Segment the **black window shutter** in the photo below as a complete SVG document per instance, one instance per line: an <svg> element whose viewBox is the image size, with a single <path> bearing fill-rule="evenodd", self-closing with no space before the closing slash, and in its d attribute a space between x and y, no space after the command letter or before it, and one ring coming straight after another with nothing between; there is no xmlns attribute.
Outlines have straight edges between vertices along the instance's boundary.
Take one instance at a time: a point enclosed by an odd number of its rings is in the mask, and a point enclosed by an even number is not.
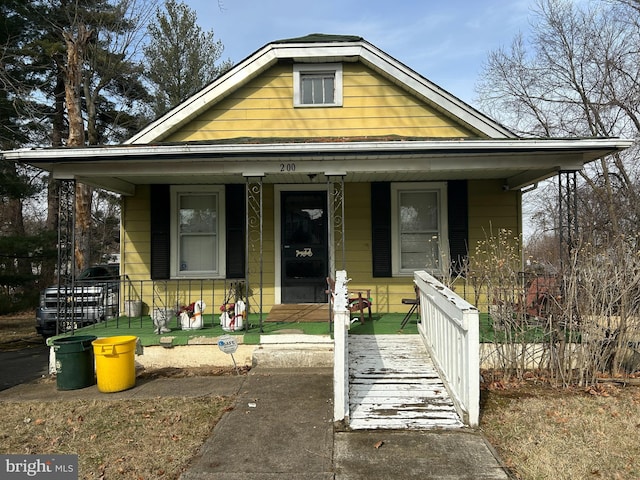
<svg viewBox="0 0 640 480"><path fill-rule="evenodd" d="M158 280L165 280L170 278L170 185L150 185L150 235L151 247L150 251L151 255L151 279Z"/></svg>
<svg viewBox="0 0 640 480"><path fill-rule="evenodd" d="M244 278L245 274L245 247L246 243L245 234L246 225L245 200L245 184L230 184L226 186L225 209L226 235L226 277L230 279Z"/></svg>
<svg viewBox="0 0 640 480"><path fill-rule="evenodd" d="M392 277L391 254L391 186L389 182L375 182L371 184L371 213L372 235L372 271L373 277Z"/></svg>
<svg viewBox="0 0 640 480"><path fill-rule="evenodd" d="M468 192L466 180L448 181L447 198L448 209L449 243L451 266L454 274L460 273L461 268L468 254Z"/></svg>

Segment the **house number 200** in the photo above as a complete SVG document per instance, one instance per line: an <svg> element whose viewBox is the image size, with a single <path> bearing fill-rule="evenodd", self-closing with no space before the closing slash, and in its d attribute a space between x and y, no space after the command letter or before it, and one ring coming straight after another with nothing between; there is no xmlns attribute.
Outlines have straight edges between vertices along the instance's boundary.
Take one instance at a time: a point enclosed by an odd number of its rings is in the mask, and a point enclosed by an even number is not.
<svg viewBox="0 0 640 480"><path fill-rule="evenodd" d="M283 163L281 164L280 165L280 171L283 172L294 172L296 169L295 163L289 163L285 164Z"/></svg>

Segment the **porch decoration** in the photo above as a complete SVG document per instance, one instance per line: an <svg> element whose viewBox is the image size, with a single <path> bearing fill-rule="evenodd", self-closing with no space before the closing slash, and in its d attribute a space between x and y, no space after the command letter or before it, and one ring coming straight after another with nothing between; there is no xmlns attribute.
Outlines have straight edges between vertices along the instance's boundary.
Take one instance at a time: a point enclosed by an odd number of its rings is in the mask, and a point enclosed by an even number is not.
<svg viewBox="0 0 640 480"><path fill-rule="evenodd" d="M220 324L223 330L228 331L234 331L243 327L243 321L246 314L246 305L242 299L242 293L243 291L242 284L231 284L228 292L223 303L220 307ZM231 301L233 297L236 301Z"/></svg>
<svg viewBox="0 0 640 480"><path fill-rule="evenodd" d="M164 308L154 308L152 311L152 318L154 326L154 334L161 334L168 333L171 331L168 325L170 318L177 314L176 313L175 310Z"/></svg>
<svg viewBox="0 0 640 480"><path fill-rule="evenodd" d="M202 314L206 307L206 305L201 299L187 306L182 308L180 314L180 321L182 330L193 330L202 329L203 323Z"/></svg>
<svg viewBox="0 0 640 480"><path fill-rule="evenodd" d="M222 313L220 316L220 323L224 331L234 331L237 329L242 329L244 317L246 313L246 304L241 300L239 300L234 303L225 303L221 305L220 310Z"/></svg>

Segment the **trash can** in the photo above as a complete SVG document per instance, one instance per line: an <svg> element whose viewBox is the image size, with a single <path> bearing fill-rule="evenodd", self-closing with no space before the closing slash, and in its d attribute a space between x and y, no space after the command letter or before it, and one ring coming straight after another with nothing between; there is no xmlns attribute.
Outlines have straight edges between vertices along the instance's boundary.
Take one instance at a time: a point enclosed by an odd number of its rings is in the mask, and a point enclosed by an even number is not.
<svg viewBox="0 0 640 480"><path fill-rule="evenodd" d="M53 340L53 344L55 355L56 379L58 390L71 390L84 388L95 384L94 356L92 348L92 342L98 338L95 336L71 336Z"/></svg>
<svg viewBox="0 0 640 480"><path fill-rule="evenodd" d="M117 392L129 389L135 386L135 349L137 340L137 336L117 336L98 339L92 342L95 358L96 372L98 391L105 393Z"/></svg>

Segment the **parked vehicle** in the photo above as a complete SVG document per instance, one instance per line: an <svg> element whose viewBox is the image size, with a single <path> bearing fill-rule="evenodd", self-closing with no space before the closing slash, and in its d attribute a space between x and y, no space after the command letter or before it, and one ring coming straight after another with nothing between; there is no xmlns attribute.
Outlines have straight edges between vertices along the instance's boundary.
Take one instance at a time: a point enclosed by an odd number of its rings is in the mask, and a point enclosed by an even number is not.
<svg viewBox="0 0 640 480"><path fill-rule="evenodd" d="M81 272L72 285L54 286L47 288L41 292L39 306L36 311L36 331L45 338L95 323L117 317L119 310L119 265L115 264L94 265Z"/></svg>

